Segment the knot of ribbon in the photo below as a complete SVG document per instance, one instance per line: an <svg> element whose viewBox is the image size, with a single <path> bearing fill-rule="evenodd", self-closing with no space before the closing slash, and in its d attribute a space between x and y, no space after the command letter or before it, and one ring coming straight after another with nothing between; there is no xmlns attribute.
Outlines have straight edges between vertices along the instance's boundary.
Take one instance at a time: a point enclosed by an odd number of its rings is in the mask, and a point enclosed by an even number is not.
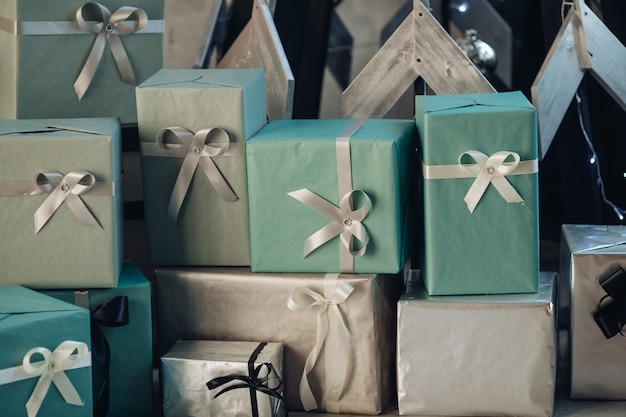
<svg viewBox="0 0 626 417"><path fill-rule="evenodd" d="M82 225L93 227L102 227L79 196L90 191L96 182L94 176L89 172L82 170L76 170L64 175L56 171L38 173L35 178L35 184L42 192L49 195L34 213L35 234L38 234L44 226L60 206L65 203Z"/></svg>
<svg viewBox="0 0 626 417"><path fill-rule="evenodd" d="M39 379L33 391L26 404L26 408L28 417L35 417L39 410L52 382L56 386L66 403L82 407L84 403L73 385L64 371L74 368L89 355L87 344L82 342L68 341L63 341L52 353L49 349L42 347L37 347L28 351L23 358L22 368L24 373L30 378L39 376ZM31 358L38 354L43 357L43 361L31 362Z"/></svg>
<svg viewBox="0 0 626 417"><path fill-rule="evenodd" d="M597 310L593 315L594 319L606 338L609 339L618 334L625 336L623 330L626 325L626 273L621 266L617 265L604 274L599 279L599 283L606 293L599 301ZM609 299L611 301L604 302Z"/></svg>
<svg viewBox="0 0 626 417"><path fill-rule="evenodd" d="M347 281L337 281L338 274L326 274L324 282L324 295L319 294L309 288L303 287L294 288L290 293L287 304L289 309L295 312L300 312L318 306L317 319L316 344L307 357L299 386L299 393L304 409L308 411L318 408L317 402L312 392L308 379L308 375L314 368L323 348L326 350L326 380L325 397L328 412L338 412L336 404L342 395L347 377L350 350L349 345L349 331L338 305L346 301L354 289ZM298 296L308 298L310 302L300 303L295 300Z"/></svg>
<svg viewBox="0 0 626 417"><path fill-rule="evenodd" d="M122 80L126 84L136 85L134 71L122 42L120 36L134 33L144 28L149 21L146 12L140 8L125 6L119 8L112 13L104 6L96 2L89 2L80 7L76 13L76 20L79 27L83 30L97 34L95 41L85 63L74 84L74 88L79 100L81 100L89 87L99 66L105 47L108 44ZM88 8L96 10L100 16L100 21L86 21L83 12ZM132 15L136 16L135 20L130 19Z"/></svg>
<svg viewBox="0 0 626 417"><path fill-rule="evenodd" d="M235 155L235 152L229 152L231 145L228 133L220 128L202 129L195 133L181 127L162 128L157 134L156 139L157 146L171 156L183 159L170 199L168 209L168 218L175 225L177 224L178 214L198 166L202 169L210 183L225 202L234 202L239 199L222 174L212 158L218 156ZM169 133L173 134L181 143L170 143L165 141Z"/></svg>
<svg viewBox="0 0 626 417"><path fill-rule="evenodd" d="M224 388L216 394L214 399L227 392L238 389L249 389L251 404L252 417L259 417L256 391L284 401L282 394L278 390L282 385L282 379L276 373L271 363L262 363L255 367L254 364L258 356L267 343L262 341L254 350L248 360L248 375L233 374L212 379L206 383L209 390L213 390L230 383L234 381L242 381L239 383L232 384ZM269 384L272 374L277 381L277 385L270 387Z"/></svg>
<svg viewBox="0 0 626 417"><path fill-rule="evenodd" d="M489 156L479 151L473 150L462 153L459 157L458 163L461 169L475 179L464 199L470 212L473 212L486 190L491 183L507 202L522 202L523 199L504 176L514 173L520 162L520 158L519 154L509 151L499 151ZM466 164L461 161L467 156L473 159L475 163ZM506 161L512 157L514 161Z"/></svg>

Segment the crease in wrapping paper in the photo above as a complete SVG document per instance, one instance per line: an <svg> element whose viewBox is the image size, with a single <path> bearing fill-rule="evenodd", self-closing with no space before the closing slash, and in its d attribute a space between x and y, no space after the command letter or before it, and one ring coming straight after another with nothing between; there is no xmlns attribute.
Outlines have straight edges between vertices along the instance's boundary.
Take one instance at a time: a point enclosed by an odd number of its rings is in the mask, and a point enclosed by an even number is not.
<svg viewBox="0 0 626 417"><path fill-rule="evenodd" d="M291 290L296 287L305 286L319 293L323 290L323 274L274 274L252 273L249 268L158 268L156 283L157 322L159 336L157 350L163 353L178 339L248 340L270 340L283 344L285 357L284 377L287 408L295 410L303 410L298 393L298 385L306 357L315 344L316 324L316 312L311 310L295 314L287 308L286 301ZM392 397L393 383L389 371L392 367L391 359L395 348L395 304L402 285L402 277L395 275L352 275L344 279L356 289L342 309L346 323L350 327L352 341L355 348L353 361L349 364L346 388L340 402L341 413L379 414ZM321 399L324 412L323 387L319 382L325 380L324 366L316 368L310 378L314 395ZM254 305L263 305L264 309L249 310ZM184 300L185 309L180 309L180 300ZM326 361L323 352L318 361Z"/></svg>

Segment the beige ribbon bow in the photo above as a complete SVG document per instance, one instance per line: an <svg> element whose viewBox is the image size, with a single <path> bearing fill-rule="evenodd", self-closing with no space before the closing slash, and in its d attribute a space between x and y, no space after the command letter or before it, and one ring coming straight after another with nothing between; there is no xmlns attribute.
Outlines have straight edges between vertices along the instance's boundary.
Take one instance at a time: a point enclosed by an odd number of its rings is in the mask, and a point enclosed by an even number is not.
<svg viewBox="0 0 626 417"><path fill-rule="evenodd" d="M96 38L86 61L74 84L74 88L80 102L89 87L99 66L105 47L108 43L122 80L125 84L136 85L135 75L131 64L119 35L129 35L142 29L148 24L148 18L146 12L140 8L127 6L121 7L112 13L104 6L96 2L89 2L80 7L76 13L76 21L81 29L97 34ZM101 20L96 22L84 20L83 11L87 8L95 8L101 16ZM128 19L136 14L137 20Z"/></svg>
<svg viewBox="0 0 626 417"><path fill-rule="evenodd" d="M94 217L80 197L80 195L86 193L91 190L95 183L95 177L89 172L82 170L76 170L64 175L58 172L45 172L37 174L35 181L38 188L43 192L49 195L35 212L34 216L35 234L38 234L44 226L60 206L65 203L82 225L93 227L102 227Z"/></svg>

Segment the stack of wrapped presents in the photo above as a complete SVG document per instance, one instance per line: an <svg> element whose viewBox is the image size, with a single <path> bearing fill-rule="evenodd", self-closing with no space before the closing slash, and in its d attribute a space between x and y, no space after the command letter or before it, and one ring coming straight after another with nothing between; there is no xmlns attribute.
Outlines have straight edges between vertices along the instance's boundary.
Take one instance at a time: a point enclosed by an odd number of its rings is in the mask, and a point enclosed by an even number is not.
<svg viewBox="0 0 626 417"><path fill-rule="evenodd" d="M621 337L626 319L626 230L618 226L564 226L560 275L540 271L537 132L536 111L521 92L416 96L414 120L362 119L277 120L268 123L263 69L162 69L163 1L136 0L133 8L118 0L85 3L80 1L3 0L0 6L0 55L0 94L0 413L3 417L90 416L286 416L290 410L374 416L396 406L400 415L550 417L554 408L559 328L567 339L572 399L626 399L626 354ZM149 280L123 256L122 141L128 126L138 128L148 261L155 269L155 298ZM153 364L158 366L159 398L153 398ZM153 344L153 305L156 337Z"/></svg>

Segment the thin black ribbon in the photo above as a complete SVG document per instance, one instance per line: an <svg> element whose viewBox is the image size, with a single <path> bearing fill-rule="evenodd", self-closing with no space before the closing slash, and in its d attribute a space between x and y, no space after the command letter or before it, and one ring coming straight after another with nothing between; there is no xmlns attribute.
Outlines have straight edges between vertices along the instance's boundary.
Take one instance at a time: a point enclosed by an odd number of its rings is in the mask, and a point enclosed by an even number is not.
<svg viewBox="0 0 626 417"><path fill-rule="evenodd" d="M241 383L237 383L226 387L216 394L214 399L225 393L232 390L244 388L249 389L251 404L252 417L259 417L257 397L257 391L276 398L281 401L284 401L283 395L277 390L282 386L282 379L276 375L278 383L275 387L270 387L269 382L270 376L275 373L273 366L270 362L260 364L255 369L254 364L259 354L267 344L266 342L261 342L252 353L248 361L248 375L233 374L212 379L206 383L209 390L213 390L233 381L241 381ZM260 377L264 368L266 372L265 376Z"/></svg>
<svg viewBox="0 0 626 417"><path fill-rule="evenodd" d="M599 301L597 310L593 315L594 319L606 338L609 339L618 334L626 336L623 331L626 321L626 272L618 265L609 270L609 271L599 278L599 283L606 293Z"/></svg>

